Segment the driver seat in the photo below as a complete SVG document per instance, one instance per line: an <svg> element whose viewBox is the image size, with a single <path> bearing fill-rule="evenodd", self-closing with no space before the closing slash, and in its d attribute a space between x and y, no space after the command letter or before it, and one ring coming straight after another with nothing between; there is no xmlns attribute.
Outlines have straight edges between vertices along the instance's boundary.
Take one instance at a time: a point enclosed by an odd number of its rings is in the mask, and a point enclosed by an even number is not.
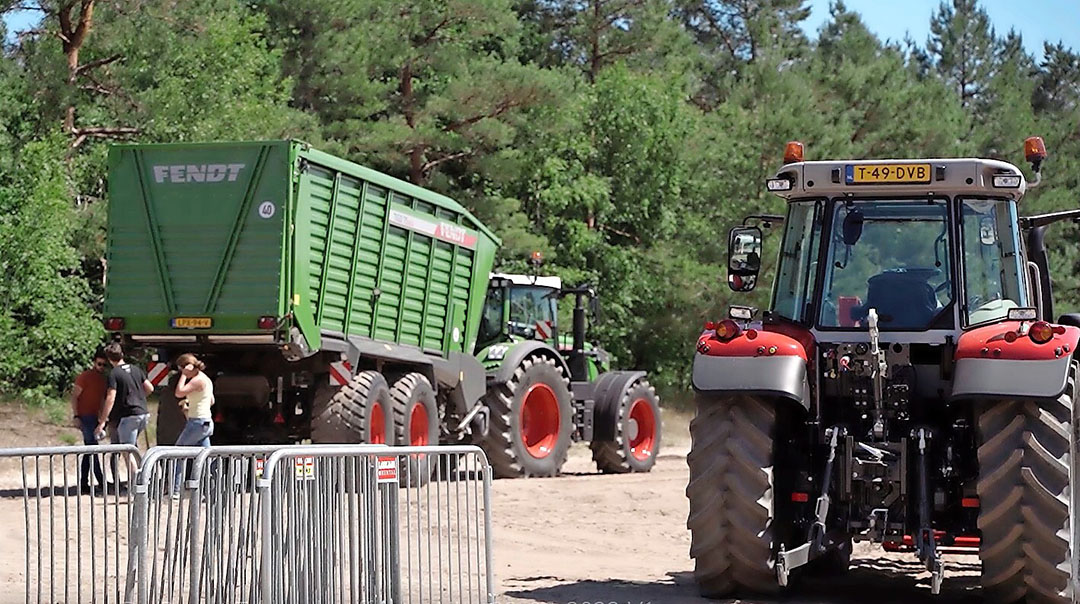
<svg viewBox="0 0 1080 604"><path fill-rule="evenodd" d="M881 273L869 279L866 303L852 309L852 316L867 317L870 308L876 309L882 327L896 329L921 329L926 327L937 313L938 305L933 287L922 277L900 270L894 270Z"/></svg>

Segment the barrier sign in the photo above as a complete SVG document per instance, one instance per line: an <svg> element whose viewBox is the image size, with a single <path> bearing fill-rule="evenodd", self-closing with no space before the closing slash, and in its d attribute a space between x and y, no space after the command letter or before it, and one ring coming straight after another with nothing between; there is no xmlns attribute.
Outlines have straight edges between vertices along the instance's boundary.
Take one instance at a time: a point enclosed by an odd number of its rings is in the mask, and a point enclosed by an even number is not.
<svg viewBox="0 0 1080 604"><path fill-rule="evenodd" d="M315 480L314 457L310 456L298 457L294 459L294 464L295 480Z"/></svg>
<svg viewBox="0 0 1080 604"><path fill-rule="evenodd" d="M398 465L396 457L378 457L377 462L377 483L398 483L397 470Z"/></svg>

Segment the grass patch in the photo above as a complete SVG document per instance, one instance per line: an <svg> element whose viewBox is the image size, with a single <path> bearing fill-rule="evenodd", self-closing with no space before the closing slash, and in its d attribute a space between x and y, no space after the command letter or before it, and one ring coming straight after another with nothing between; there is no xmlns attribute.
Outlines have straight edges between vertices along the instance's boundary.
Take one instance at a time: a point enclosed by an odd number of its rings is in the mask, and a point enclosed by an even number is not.
<svg viewBox="0 0 1080 604"><path fill-rule="evenodd" d="M60 440L64 445L68 445L70 446L78 444L80 442L80 438L73 434L67 433L63 433L58 436Z"/></svg>

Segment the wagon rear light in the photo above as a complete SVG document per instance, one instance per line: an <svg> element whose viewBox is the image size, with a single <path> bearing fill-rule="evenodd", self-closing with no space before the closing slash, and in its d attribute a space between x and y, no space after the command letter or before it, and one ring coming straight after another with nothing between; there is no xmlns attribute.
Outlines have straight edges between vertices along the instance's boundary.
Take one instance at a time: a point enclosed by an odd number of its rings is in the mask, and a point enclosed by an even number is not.
<svg viewBox="0 0 1080 604"><path fill-rule="evenodd" d="M980 508L980 502L979 498L975 497L967 497L961 499L961 504L963 508Z"/></svg>
<svg viewBox="0 0 1080 604"><path fill-rule="evenodd" d="M717 339L724 341L730 340L737 336L742 331L736 322L730 319L725 319L717 324L715 331Z"/></svg>
<svg viewBox="0 0 1080 604"><path fill-rule="evenodd" d="M805 503L809 501L809 497L808 493L804 492L791 492L791 501L798 503Z"/></svg>
<svg viewBox="0 0 1080 604"><path fill-rule="evenodd" d="M264 330L276 329L278 325L278 318L273 316L263 316L258 319L257 325L259 329L266 329Z"/></svg>
<svg viewBox="0 0 1080 604"><path fill-rule="evenodd" d="M111 331L119 331L124 329L125 325L125 321L123 318L115 317L111 317L104 320L104 326L106 330Z"/></svg>

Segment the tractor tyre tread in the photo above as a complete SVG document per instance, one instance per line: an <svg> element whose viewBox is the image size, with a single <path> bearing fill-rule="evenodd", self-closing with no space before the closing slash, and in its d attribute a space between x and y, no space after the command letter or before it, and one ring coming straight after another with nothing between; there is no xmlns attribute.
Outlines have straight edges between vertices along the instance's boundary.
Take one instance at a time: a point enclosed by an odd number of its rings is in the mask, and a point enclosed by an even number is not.
<svg viewBox="0 0 1080 604"><path fill-rule="evenodd" d="M690 480L686 490L691 505L687 523L692 538L690 554L695 560L694 576L701 594L706 597L728 597L735 594L770 594L778 592L773 547L773 438L777 422L776 409L764 399L742 395L712 396L698 393L697 398L697 415L691 423L692 449L687 458L690 471Z"/></svg>
<svg viewBox="0 0 1080 604"><path fill-rule="evenodd" d="M613 441L592 441L590 445L593 460L600 472L611 473L649 472L655 464L661 444L661 425L659 411L659 398L656 394L655 389L647 380L641 379L623 393L618 403L618 410ZM656 428L655 443L651 453L644 461L633 458L629 450L628 438L623 431L632 402L642 399L649 401L655 413Z"/></svg>
<svg viewBox="0 0 1080 604"><path fill-rule="evenodd" d="M537 476L556 476L567 458L570 441L569 430L560 429L562 434L551 455L555 456L555 462L545 470L538 469L527 460L522 460L515 448L515 439L520 436L520 430L513 429L517 424L511 416L519 386L529 377L537 373L548 380L561 382L567 398L565 406L569 406L569 378L558 364L551 358L535 354L529 356L517 367L508 381L490 386L484 398L490 413L490 426L487 434L480 444L488 459L496 478L511 478ZM572 422L572 412L562 419L564 423Z"/></svg>
<svg viewBox="0 0 1080 604"><path fill-rule="evenodd" d="M1073 408L1077 365L1074 361L1070 366L1065 392L1056 399L1047 401L1013 400L986 402L978 415L979 446L978 457L980 467L990 470L977 481L980 509L982 584L985 602L1008 604L1019 601L1061 604L1070 600L1071 501L1070 472L1076 445L1069 440L1077 423Z"/></svg>

